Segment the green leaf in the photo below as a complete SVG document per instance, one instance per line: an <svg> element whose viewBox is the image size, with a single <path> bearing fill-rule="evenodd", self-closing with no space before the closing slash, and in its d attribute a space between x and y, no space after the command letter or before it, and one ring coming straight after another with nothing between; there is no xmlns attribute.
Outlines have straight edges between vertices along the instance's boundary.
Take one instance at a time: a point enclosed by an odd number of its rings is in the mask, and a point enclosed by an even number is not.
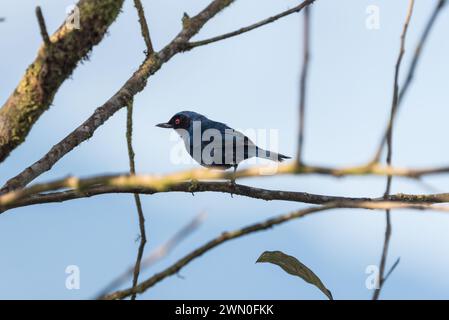
<svg viewBox="0 0 449 320"><path fill-rule="evenodd" d="M305 281L315 286L319 289L331 300L333 299L331 292L324 285L315 273L293 256L287 255L280 251L265 251L258 259L256 263L266 262L278 265L285 271L290 274L297 276L301 278Z"/></svg>

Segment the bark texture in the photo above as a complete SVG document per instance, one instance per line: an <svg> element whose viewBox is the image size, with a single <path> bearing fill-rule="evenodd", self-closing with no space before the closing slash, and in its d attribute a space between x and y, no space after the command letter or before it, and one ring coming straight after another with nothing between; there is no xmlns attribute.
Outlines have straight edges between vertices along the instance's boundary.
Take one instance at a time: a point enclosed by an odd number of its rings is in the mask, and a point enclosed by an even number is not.
<svg viewBox="0 0 449 320"><path fill-rule="evenodd" d="M17 86L0 110L0 162L7 158L11 151L23 142L34 124L39 118L50 106L57 91L61 85L72 73L80 61L87 58L92 48L102 40L108 28L119 14L124 0L80 0L77 5L79 9L80 29L73 29L65 23L51 36L49 45L42 44L34 61L28 68Z"/></svg>

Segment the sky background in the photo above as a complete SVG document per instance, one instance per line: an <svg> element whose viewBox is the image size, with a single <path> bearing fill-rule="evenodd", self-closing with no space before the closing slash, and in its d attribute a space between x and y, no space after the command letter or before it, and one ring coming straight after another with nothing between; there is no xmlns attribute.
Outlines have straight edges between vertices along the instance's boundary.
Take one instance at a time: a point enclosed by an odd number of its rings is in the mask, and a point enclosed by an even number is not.
<svg viewBox="0 0 449 320"><path fill-rule="evenodd" d="M241 36L177 55L151 78L146 88L135 97L134 137L137 171L141 173L166 173L189 168L198 168L198 164L176 165L170 162L171 147L170 132L154 126L182 110L194 110L238 128L271 128L279 130L280 152L294 157L296 148L298 89L301 58L302 14L295 14L279 21ZM391 104L393 73L399 47L399 39L407 7L408 0L317 0L313 6L311 59L305 134L304 160L308 163L335 166L360 164L372 157L385 125ZM171 276L139 297L147 299L325 299L324 295L314 287L272 265L254 263L264 250L279 250L296 257L315 272L338 299L369 299L373 292L365 287L367 266L379 264L386 218L384 212L349 209L321 213L223 244L182 269L179 276ZM80 299L91 298L120 273L134 263L138 247L138 222L132 194L102 196L56 204L47 204L11 210L0 216L0 298ZM103 40L58 91L52 106L38 121L24 143L0 166L0 184L38 159L88 117L124 83L143 60L145 46L132 2L127 0L120 15ZM393 163L404 166L431 166L449 164L449 154L445 139L449 135L447 75L449 71L448 12L447 7L438 20L426 46L415 80L402 106L395 129ZM141 273L142 280L165 268L190 251L221 233L308 206L303 204L280 201L269 202L221 193L170 193L142 197L148 239L147 254L165 241L200 212L206 212L208 217L201 227L160 262ZM388 267L400 256L401 262L384 287L381 299L448 299L449 237L449 216L439 213L406 210L392 213L393 230ZM1 53L0 66L0 102L6 100L37 53L41 40L34 12L35 5L41 5L49 32L54 32L64 19L66 7L73 2L59 0L37 1L0 1L0 15L7 20L0 24ZM37 181L45 181L69 175L86 176L97 174L126 172L128 168L125 134L126 109L122 109L97 131L92 138L67 155ZM382 196L385 186L385 177L284 176L241 180L242 184L267 188L346 196ZM242 27L295 6L300 1L284 0L239 0L206 25L195 39L203 39ZM183 11L192 16L208 4L208 0L143 1L154 46L158 51L180 31ZM403 70L408 68L412 51L437 0L417 0L408 35ZM423 193L447 191L448 176L424 178L432 190L407 179L393 178L392 192ZM79 265L81 275L80 290L68 290L65 286L67 265ZM368 30L365 24L369 4L380 8L380 30Z"/></svg>

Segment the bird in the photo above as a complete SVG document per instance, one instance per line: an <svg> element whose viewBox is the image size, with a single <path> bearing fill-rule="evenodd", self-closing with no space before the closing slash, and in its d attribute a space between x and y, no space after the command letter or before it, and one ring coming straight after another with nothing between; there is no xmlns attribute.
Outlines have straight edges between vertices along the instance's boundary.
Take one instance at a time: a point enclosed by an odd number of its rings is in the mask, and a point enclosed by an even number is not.
<svg viewBox="0 0 449 320"><path fill-rule="evenodd" d="M195 161L204 167L225 170L230 168L234 168L234 175L232 181L235 184L235 175L238 165L243 161L255 157L267 159L277 162L292 158L291 157L275 152L265 150L259 147L249 138L242 133L221 122L212 120L203 115L193 111L181 111L172 116L168 122L156 124L157 127L174 129L183 140L186 150Z"/></svg>

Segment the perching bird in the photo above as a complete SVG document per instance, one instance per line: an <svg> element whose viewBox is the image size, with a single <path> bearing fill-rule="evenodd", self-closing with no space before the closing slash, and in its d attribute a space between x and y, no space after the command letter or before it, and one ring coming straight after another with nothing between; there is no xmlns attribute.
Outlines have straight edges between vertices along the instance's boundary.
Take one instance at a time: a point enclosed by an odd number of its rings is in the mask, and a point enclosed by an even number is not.
<svg viewBox="0 0 449 320"><path fill-rule="evenodd" d="M253 157L265 158L274 161L280 162L290 157L257 147L249 138L240 132L229 127L223 123L211 120L204 116L198 113L190 111L183 111L176 114L166 123L162 123L155 125L158 127L175 129L184 142L186 149L195 161L205 167L222 169L224 170L233 167L235 172L240 162Z"/></svg>

